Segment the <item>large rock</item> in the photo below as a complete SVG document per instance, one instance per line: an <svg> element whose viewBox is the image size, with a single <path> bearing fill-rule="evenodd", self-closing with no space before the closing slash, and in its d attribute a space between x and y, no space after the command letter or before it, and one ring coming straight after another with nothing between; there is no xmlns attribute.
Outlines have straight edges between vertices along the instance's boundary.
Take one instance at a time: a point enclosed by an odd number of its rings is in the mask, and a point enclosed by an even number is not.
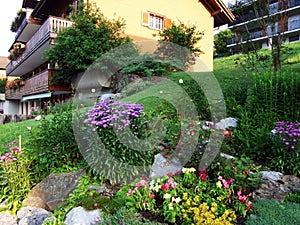
<svg viewBox="0 0 300 225"><path fill-rule="evenodd" d="M44 209L35 207L22 207L17 213L18 221L19 221L18 225L42 225L44 221L44 220L52 213Z"/></svg>
<svg viewBox="0 0 300 225"><path fill-rule="evenodd" d="M74 208L66 215L64 222L67 225L91 225L95 223L95 221L101 218L101 213L99 209L91 210L85 210L82 206Z"/></svg>
<svg viewBox="0 0 300 225"><path fill-rule="evenodd" d="M215 124L215 129L224 130L231 127L237 127L238 123L237 125L238 122L237 119L230 117L223 119L219 121L219 122Z"/></svg>
<svg viewBox="0 0 300 225"><path fill-rule="evenodd" d="M23 201L24 205L38 207L48 210L52 211L56 208L65 204L64 199L69 197L69 194L77 187L78 183L78 178L85 173L85 170L80 170L75 172L60 174L52 174L43 180L32 189L29 193L26 199Z"/></svg>
<svg viewBox="0 0 300 225"><path fill-rule="evenodd" d="M274 199L280 202L283 202L289 193L296 192L300 189L300 178L299 178L295 176L288 175L284 175L278 172L272 171L262 171L262 178L261 178L263 182L258 189L254 191L253 196L254 200L267 199L272 200L270 199Z"/></svg>
<svg viewBox="0 0 300 225"><path fill-rule="evenodd" d="M8 212L0 212L0 225L17 225L17 216L14 216L12 215Z"/></svg>
<svg viewBox="0 0 300 225"><path fill-rule="evenodd" d="M160 153L156 155L155 156L154 162L151 168L150 175L150 177L157 177L166 175L169 173L173 173L173 175L176 171L180 173L183 167L181 164L181 163L178 158L175 157L167 158L161 153Z"/></svg>

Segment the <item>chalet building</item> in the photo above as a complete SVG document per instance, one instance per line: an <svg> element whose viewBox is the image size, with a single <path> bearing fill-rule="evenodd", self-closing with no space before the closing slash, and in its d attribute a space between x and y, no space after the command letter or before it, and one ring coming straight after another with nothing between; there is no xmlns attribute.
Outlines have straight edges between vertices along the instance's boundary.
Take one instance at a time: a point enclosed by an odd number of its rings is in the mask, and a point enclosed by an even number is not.
<svg viewBox="0 0 300 225"><path fill-rule="evenodd" d="M276 36L279 32L284 35L284 43L299 41L300 33L300 0L287 0L283 1L279 0L273 0L269 1L268 13L265 9L254 12L253 1L247 0L238 1L234 4L228 7L232 8L232 11L235 16L236 20L228 24L228 29L232 30L234 35L232 39L228 40L228 46L231 50L231 52L236 53L240 52L239 46L242 44L246 44L251 39L252 43L256 46L261 48L265 48L270 47L271 39L272 36ZM259 24L256 14L258 13L262 16L272 18L274 22L273 25L269 25L263 30ZM238 12L233 9L238 3L240 8Z"/></svg>
<svg viewBox="0 0 300 225"><path fill-rule="evenodd" d="M15 20L12 24L11 30L16 33L14 42L11 47L10 63L7 65L6 72L8 77L20 77L20 80L16 88L6 88L6 100L10 101L9 110L13 112L18 111L19 114L31 114L31 109L34 107L44 108L49 102L64 102L71 98L72 91L70 85L62 84L60 85L51 83L51 78L55 72L55 67L47 62L43 56L44 51L50 48L54 43L57 32L72 25L72 22L68 20L68 16L71 12L71 4L76 5L82 1L66 0L62 1L56 0L23 0L22 9L17 15ZM126 27L125 34L128 35L135 41L155 39L154 34L170 25L172 21L180 21L186 24L195 24L200 31L204 31L204 36L199 44L204 54L201 55L202 59L211 71L213 68L213 31L214 27L233 22L234 16L221 0L166 0L162 1L130 0L125 1L117 0L95 0L102 13L109 19L118 18L123 18L126 22Z"/></svg>

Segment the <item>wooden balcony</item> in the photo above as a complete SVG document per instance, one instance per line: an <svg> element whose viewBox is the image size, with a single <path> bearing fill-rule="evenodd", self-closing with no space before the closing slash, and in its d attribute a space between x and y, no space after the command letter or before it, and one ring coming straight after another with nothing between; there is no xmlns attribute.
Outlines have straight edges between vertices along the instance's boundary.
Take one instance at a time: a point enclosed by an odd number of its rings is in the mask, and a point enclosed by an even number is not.
<svg viewBox="0 0 300 225"><path fill-rule="evenodd" d="M61 18L50 16L30 39L26 44L26 48L22 55L19 56L16 60L12 61L7 65L6 70L8 75L20 76L30 71L30 69L33 69L32 66L38 67L37 66L42 63L42 52L50 47L49 44L50 39L56 37L57 33L63 29L68 27L72 25L71 21ZM23 68L18 69L19 65ZM34 55L38 55L35 58Z"/></svg>
<svg viewBox="0 0 300 225"><path fill-rule="evenodd" d="M24 81L23 84L19 88L15 89L9 89L7 88L5 92L6 98L6 99L13 100L22 100L23 95L24 96L31 95L48 92L51 91L71 91L71 89L70 85L66 84L61 85L57 84L55 85L51 85L51 78L53 75L53 71L49 70L45 70L45 71L30 78Z"/></svg>

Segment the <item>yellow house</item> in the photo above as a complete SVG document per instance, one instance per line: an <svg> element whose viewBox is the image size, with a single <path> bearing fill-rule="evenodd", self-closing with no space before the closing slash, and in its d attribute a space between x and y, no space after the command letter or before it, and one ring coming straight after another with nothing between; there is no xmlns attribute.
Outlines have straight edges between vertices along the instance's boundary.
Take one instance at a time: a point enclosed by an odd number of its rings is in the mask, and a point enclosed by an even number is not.
<svg viewBox="0 0 300 225"><path fill-rule="evenodd" d="M230 10L225 5L222 0L140 0L93 0L97 5L105 16L110 19L124 18L126 25L125 33L136 41L148 40L158 38L153 36L161 30L170 26L172 22L182 22L186 25L196 25L199 31L203 31L204 34L199 44L200 49L205 53L200 56L200 58L212 72L213 68L213 30L214 28L233 21L234 17Z"/></svg>

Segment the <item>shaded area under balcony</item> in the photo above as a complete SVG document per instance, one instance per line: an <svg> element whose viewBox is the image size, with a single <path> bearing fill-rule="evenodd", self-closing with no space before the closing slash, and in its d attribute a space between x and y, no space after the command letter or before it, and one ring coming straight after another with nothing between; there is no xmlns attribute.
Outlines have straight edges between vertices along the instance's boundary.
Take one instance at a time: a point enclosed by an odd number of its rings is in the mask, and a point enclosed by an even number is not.
<svg viewBox="0 0 300 225"><path fill-rule="evenodd" d="M67 84L51 84L51 79L53 75L53 71L49 70L46 70L41 73L33 76L25 80L19 87L10 89L11 88L6 88L5 92L6 98L6 99L11 100L22 100L24 96L36 95L40 94L49 93L55 91L62 92L71 93L71 86Z"/></svg>

